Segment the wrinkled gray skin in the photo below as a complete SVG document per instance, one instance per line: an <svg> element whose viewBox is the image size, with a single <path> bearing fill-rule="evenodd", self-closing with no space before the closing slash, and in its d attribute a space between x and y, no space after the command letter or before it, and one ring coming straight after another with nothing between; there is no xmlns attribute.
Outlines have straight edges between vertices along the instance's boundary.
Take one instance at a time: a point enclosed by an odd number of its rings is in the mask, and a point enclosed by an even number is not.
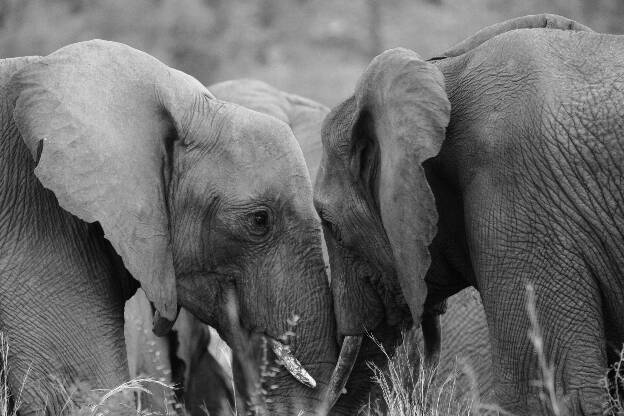
<svg viewBox="0 0 624 416"><path fill-rule="evenodd" d="M624 155L622 118L624 45L621 37L593 33L583 26L555 16L529 16L480 33L444 59L426 62L408 49L390 50L375 58L361 78L354 95L331 111L322 132L324 151L315 190L315 203L322 219L329 251L339 336L361 334L363 326L388 343L402 324L421 321L443 299L469 285L479 289L487 316L493 355L494 399L507 410L520 415L546 413L533 380L539 379L537 360L527 335L529 328L525 284L533 282L545 351L553 365L557 392L567 396L571 414L600 414L605 399L599 381L624 339L624 211L620 180ZM361 399L361 386L368 382L365 360L384 361L364 345L345 394L334 409L339 414ZM543 26L574 30L514 28Z"/></svg>
<svg viewBox="0 0 624 416"><path fill-rule="evenodd" d="M485 314L479 293L473 288L466 288L448 299L445 313L440 316L440 325L442 342L437 372L440 383L456 369L461 373L455 387L457 396L461 397L466 394L473 394L472 388L475 387L481 399L487 404L493 385L492 368L492 361L487 324ZM422 333L417 328L413 328L410 332L419 345L423 344ZM411 350L410 354L412 363L418 362L420 358L417 350ZM470 385L472 376L474 376L475 386Z"/></svg>
<svg viewBox="0 0 624 416"><path fill-rule="evenodd" d="M288 124L291 128L300 146L313 182L316 177L322 154L321 131L322 121L329 112L329 108L319 103L304 97L279 90L261 81L250 79L239 79L226 81L211 85L209 89L218 99L241 105L253 110L270 115Z"/></svg>
<svg viewBox="0 0 624 416"><path fill-rule="evenodd" d="M175 381L183 387L180 397L191 415L204 416L203 405L208 409L211 415L230 415L235 405L230 378L226 375L225 365L220 365L206 349L210 336L205 327L183 308L170 336L159 338L144 329L151 320L151 316L148 312L151 308L146 298L138 292L126 305L126 338L131 376L144 374L169 382ZM244 106L250 109L273 116L289 125L303 151L305 160L311 174L316 174L320 161L322 150L320 135L322 121L329 111L327 107L308 99L281 91L263 82L250 79L241 79L222 82L207 87L217 99ZM164 400L174 401L171 391L156 385L150 385L150 394L141 396L149 409L160 409ZM184 373L182 378L174 374L180 371ZM183 370L175 370L181 366ZM238 399L245 400L245 396Z"/></svg>
<svg viewBox="0 0 624 416"><path fill-rule="evenodd" d="M161 335L170 329L180 305L217 330L246 365L241 390L260 381L258 352L265 336L276 338L288 331L288 320L294 313L301 317L290 345L292 351L319 384L315 390L298 383L283 367L270 381L266 406L271 414L294 414L300 409L315 412L337 356L332 304L322 256L320 223L312 203L312 188L303 157L289 127L277 119L217 100L194 78L168 67L146 54L115 42L93 41L70 45L46 57L19 58L0 61L3 125L0 147L0 323L9 340L10 389L18 392L24 382L21 414L29 415L42 410L55 415L64 400L48 380L53 375L61 383L86 382L93 388L112 388L128 379L123 330L123 306L139 283L156 310L153 329ZM249 399L261 414L264 402L255 396Z"/></svg>

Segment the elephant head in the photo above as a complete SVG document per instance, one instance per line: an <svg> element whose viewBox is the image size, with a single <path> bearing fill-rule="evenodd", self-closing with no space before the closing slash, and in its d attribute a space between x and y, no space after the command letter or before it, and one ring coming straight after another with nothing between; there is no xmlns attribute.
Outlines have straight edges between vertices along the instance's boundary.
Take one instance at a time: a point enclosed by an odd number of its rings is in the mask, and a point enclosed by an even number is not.
<svg viewBox="0 0 624 416"><path fill-rule="evenodd" d="M244 388L266 388L269 412L294 414L299 409L315 413L336 357L332 303L321 251L321 224L312 204L312 188L303 156L290 128L279 120L217 99L195 79L125 45L101 40L69 45L20 69L10 81L16 127L36 162L35 174L42 185L54 194L61 207L87 223L98 222L126 268L139 283L154 306L154 331L163 335L171 327L181 306L219 331L241 362L256 364L245 366ZM266 378L261 365L271 366L276 357L287 364ZM257 395L251 395L251 406L262 412L266 402Z"/></svg>
<svg viewBox="0 0 624 416"><path fill-rule="evenodd" d="M429 262L428 246L435 234L437 217L434 199L421 164L425 160L437 154L444 139L445 128L449 121L450 105L446 96L443 76L433 65L424 61L414 53L404 49L395 49L386 52L374 59L358 82L355 94L337 107L328 115L323 128L323 156L316 182L315 203L324 225L324 233L329 251L338 335L353 344L368 331L390 344L394 341L400 326L412 320L420 323L426 294L425 275Z"/></svg>

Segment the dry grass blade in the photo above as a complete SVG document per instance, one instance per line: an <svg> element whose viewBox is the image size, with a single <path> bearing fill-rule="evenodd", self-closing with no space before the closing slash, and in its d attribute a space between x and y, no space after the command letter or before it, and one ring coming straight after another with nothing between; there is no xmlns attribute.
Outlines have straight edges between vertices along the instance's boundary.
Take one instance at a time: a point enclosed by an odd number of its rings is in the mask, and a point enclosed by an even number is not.
<svg viewBox="0 0 624 416"><path fill-rule="evenodd" d="M526 307L530 322L530 327L528 335L536 354L540 371L540 380L535 383L541 388L540 395L540 400L554 416L563 416L567 414L567 408L565 405L565 399L557 393L555 383L555 375L554 366L548 362L544 348L543 338L537 315L535 290L531 283L527 283L526 288L527 298Z"/></svg>
<svg viewBox="0 0 624 416"><path fill-rule="evenodd" d="M381 345L377 344L389 361L386 369L382 369L372 364L370 366L374 374L374 378L381 392L381 399L367 404L359 414L367 416L469 416L481 413L482 406L476 384L471 382L470 370L466 364L456 360L451 371L446 374L441 373L438 368L429 368L419 364L425 361L422 352L418 345L407 340L397 348L391 357ZM468 389L458 388L460 374L467 374ZM414 348L418 353L416 359L411 358ZM490 409L501 410L491 405ZM405 333L403 339L408 339ZM461 382L466 381L462 377Z"/></svg>

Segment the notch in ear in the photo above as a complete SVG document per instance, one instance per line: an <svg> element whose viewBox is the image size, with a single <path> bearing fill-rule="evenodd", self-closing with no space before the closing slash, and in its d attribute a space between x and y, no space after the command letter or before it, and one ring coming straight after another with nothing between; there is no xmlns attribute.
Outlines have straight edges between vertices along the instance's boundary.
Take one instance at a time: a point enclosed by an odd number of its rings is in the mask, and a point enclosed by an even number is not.
<svg viewBox="0 0 624 416"><path fill-rule="evenodd" d="M374 58L358 82L354 98L356 110L355 120L352 130L352 157L351 170L371 193L376 204L393 253L397 275L403 293L415 322L420 322L426 295L425 275L430 265L430 256L428 248L436 233L437 215L434 197L427 181L422 163L426 160L437 155L441 147L450 116L450 104L446 95L443 75L435 66L422 60L416 53L402 48L388 50Z"/></svg>
<svg viewBox="0 0 624 416"><path fill-rule="evenodd" d="M149 55L122 44L97 40L69 45L24 68L13 76L9 86L15 102L13 117L22 138L38 162L35 173L42 185L54 193L61 207L87 222L99 221L105 234L131 274L137 279L162 318L171 321L175 320L178 308L172 255L167 200L167 184L171 168L170 151L173 139L185 137L185 128L192 119L190 109L212 97L201 84L188 75L171 69Z"/></svg>

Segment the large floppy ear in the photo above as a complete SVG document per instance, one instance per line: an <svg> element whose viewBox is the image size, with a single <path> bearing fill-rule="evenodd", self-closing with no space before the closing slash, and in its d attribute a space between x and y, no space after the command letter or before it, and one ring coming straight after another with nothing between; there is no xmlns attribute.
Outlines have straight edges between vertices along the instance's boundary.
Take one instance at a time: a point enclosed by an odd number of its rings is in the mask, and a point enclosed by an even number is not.
<svg viewBox="0 0 624 416"><path fill-rule="evenodd" d="M14 74L10 86L15 102L13 117L21 135L37 163L35 174L43 185L54 193L61 207L87 222L100 222L106 236L122 259L126 268L138 280L160 316L173 321L177 313L177 300L171 247L167 200L167 188L170 175L172 146L176 139L185 137L185 132L192 120L191 109L208 103L213 96L194 78L168 67L149 55L122 44L96 40L67 46Z"/></svg>
<svg viewBox="0 0 624 416"><path fill-rule="evenodd" d="M359 170L359 178L368 175L369 185L378 208L384 228L391 246L400 285L415 322L420 322L426 295L425 275L430 265L430 256L428 248L436 233L437 215L434 197L427 181L422 163L426 160L437 155L443 142L450 115L450 104L446 95L443 75L435 66L422 60L416 53L402 48L385 51L375 58L359 80L354 98L357 109L356 119L353 129L353 158L360 158L351 164L351 169ZM375 152L361 150L372 147ZM376 170L371 165L378 165Z"/></svg>
<svg viewBox="0 0 624 416"><path fill-rule="evenodd" d="M227 81L212 85L208 88L218 99L238 104L250 109L270 115L288 124L291 128L303 152L312 180L316 177L316 172L319 166L322 152L321 135L322 121L329 111L327 107L310 99L294 94L284 92L262 81L250 79L240 79Z"/></svg>

